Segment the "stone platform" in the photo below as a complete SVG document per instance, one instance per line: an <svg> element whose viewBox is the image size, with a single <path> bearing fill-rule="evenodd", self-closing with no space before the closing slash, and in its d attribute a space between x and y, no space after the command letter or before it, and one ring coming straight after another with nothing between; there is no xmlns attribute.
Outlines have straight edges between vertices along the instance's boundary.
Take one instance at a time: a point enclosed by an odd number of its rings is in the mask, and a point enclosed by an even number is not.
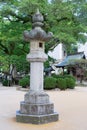
<svg viewBox="0 0 87 130"><path fill-rule="evenodd" d="M50 96L43 91L44 92L36 92L38 93L34 92L30 91L31 92L26 93L24 99L24 101L20 102L20 110L16 112L16 121L19 122L29 123L36 124L42 124L46 123L53 122L57 121L59 117L58 113L54 112L54 104L50 102L49 97Z"/></svg>
<svg viewBox="0 0 87 130"><path fill-rule="evenodd" d="M25 114L21 114L20 111L17 111L16 114L16 118L17 122L27 123L36 124L43 124L57 121L58 119L58 114L55 112L51 114L43 115L31 115Z"/></svg>

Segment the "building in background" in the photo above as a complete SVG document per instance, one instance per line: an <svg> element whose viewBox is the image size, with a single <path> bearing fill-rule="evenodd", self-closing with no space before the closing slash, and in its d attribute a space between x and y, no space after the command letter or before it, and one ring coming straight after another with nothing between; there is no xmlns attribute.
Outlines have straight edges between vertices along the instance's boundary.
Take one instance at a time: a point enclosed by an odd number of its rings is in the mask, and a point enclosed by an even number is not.
<svg viewBox="0 0 87 130"><path fill-rule="evenodd" d="M87 60L87 42L84 44L78 44L78 52L84 52L86 58Z"/></svg>
<svg viewBox="0 0 87 130"><path fill-rule="evenodd" d="M58 74L62 72L60 71L61 69L54 67L58 64L59 64L65 60L67 55L65 46L61 43L57 45L53 50L48 52L48 55L54 59L55 59L55 64L54 62L51 66L54 70L56 74ZM78 44L77 51L76 50L77 54L81 54L85 55L86 60L87 58L87 42L84 44Z"/></svg>
<svg viewBox="0 0 87 130"><path fill-rule="evenodd" d="M53 50L48 52L48 55L54 59L58 62L61 62L66 56L66 51L65 46L61 43L57 45Z"/></svg>
<svg viewBox="0 0 87 130"><path fill-rule="evenodd" d="M51 58L55 59L55 63L51 63L51 68L53 69L50 73L60 74L62 71L62 69L61 68L57 68L56 65L64 60L67 55L65 47L62 43L61 43L57 45L53 50L48 52L48 54ZM49 69L49 68L48 67L48 69Z"/></svg>

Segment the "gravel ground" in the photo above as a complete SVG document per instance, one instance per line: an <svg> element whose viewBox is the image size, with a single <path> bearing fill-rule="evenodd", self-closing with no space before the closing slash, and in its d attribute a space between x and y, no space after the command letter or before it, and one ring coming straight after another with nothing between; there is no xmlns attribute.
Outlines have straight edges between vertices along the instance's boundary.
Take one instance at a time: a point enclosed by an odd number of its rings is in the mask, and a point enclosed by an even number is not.
<svg viewBox="0 0 87 130"><path fill-rule="evenodd" d="M54 103L55 111L57 111L59 114L59 121L51 123L40 125L29 124L19 123L16 122L16 117L15 119L16 114L16 110L19 110L20 106L20 101L23 101L24 99L24 94L27 92L22 91L18 91L17 92L16 87L2 87L1 85L0 90L0 130L46 130L44 129L49 130L87 130L87 87L77 87L73 90L60 91L58 90L54 91L56 90L47 91L50 97L50 100Z"/></svg>

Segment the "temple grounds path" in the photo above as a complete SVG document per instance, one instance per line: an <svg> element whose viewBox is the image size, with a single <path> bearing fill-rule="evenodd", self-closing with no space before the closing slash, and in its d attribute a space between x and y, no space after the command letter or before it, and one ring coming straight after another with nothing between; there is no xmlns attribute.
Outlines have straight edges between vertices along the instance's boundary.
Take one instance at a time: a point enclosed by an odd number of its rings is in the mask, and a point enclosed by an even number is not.
<svg viewBox="0 0 87 130"><path fill-rule="evenodd" d="M17 123L15 118L16 114L16 110L19 110L20 101L22 101L24 97L25 92L23 91L18 91L17 92L16 87L4 87L0 86L0 130L87 130L87 87L77 87L73 90L59 91L52 90L47 92L49 95L52 102L53 100L53 102L55 106L55 111L59 112L59 121L47 124L41 125L27 124L21 123Z"/></svg>

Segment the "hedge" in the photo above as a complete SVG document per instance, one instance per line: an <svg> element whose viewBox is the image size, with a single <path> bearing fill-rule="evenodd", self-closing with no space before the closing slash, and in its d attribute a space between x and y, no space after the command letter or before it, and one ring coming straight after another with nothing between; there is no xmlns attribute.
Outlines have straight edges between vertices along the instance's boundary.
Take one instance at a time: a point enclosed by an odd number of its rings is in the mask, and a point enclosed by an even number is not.
<svg viewBox="0 0 87 130"><path fill-rule="evenodd" d="M65 90L67 88L66 81L66 80L62 78L58 78L56 82L57 86L57 88L59 88L61 90Z"/></svg>
<svg viewBox="0 0 87 130"><path fill-rule="evenodd" d="M75 85L75 80L71 78L65 78L66 82L67 88L74 89Z"/></svg>
<svg viewBox="0 0 87 130"><path fill-rule="evenodd" d="M44 86L45 84L44 88L46 89L50 89L59 88L60 90L64 90L68 88L73 89L74 89L76 80L75 77L74 77L71 75L56 75L54 74L50 77L46 77L44 81ZM55 83L56 81L56 85Z"/></svg>
<svg viewBox="0 0 87 130"><path fill-rule="evenodd" d="M23 87L24 88L29 87L30 83L30 79L29 76L27 76L23 77L23 78L19 80L19 85Z"/></svg>
<svg viewBox="0 0 87 130"><path fill-rule="evenodd" d="M44 82L44 89L55 89L56 87L56 79L52 77L45 77Z"/></svg>

